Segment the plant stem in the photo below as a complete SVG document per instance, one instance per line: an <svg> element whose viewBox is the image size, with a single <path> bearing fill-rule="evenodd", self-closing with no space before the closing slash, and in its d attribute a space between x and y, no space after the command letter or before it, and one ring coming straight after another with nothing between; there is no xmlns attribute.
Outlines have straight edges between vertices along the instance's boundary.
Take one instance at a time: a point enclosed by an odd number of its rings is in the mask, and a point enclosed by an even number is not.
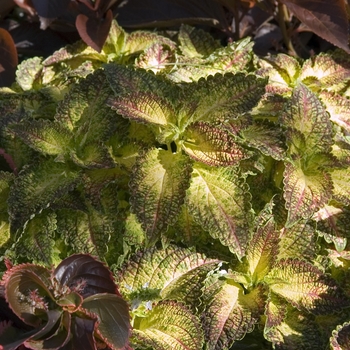
<svg viewBox="0 0 350 350"><path fill-rule="evenodd" d="M277 14L277 21L278 19L279 26L282 32L283 39L286 46L289 54L294 56L298 56L295 50L291 41L290 35L288 35L286 22L288 22L288 15L287 11L286 6L278 1Z"/></svg>

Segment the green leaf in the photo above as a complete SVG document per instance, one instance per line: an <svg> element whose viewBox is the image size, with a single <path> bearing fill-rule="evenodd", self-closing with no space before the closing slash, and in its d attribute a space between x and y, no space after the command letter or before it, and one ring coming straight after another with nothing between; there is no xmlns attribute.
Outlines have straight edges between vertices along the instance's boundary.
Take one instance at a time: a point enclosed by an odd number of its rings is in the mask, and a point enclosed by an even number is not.
<svg viewBox="0 0 350 350"><path fill-rule="evenodd" d="M278 253L279 233L273 218L272 209L273 206L270 202L259 215L257 222L257 229L252 239L249 244L247 251L246 259L249 267L248 271L254 284L262 280L266 274L270 271L276 259Z"/></svg>
<svg viewBox="0 0 350 350"><path fill-rule="evenodd" d="M317 91L322 89L331 91L338 92L345 87L350 78L350 61L348 55L343 51L338 49L330 53L321 53L312 58L309 58L304 64L299 78L303 83L308 85L312 90Z"/></svg>
<svg viewBox="0 0 350 350"><path fill-rule="evenodd" d="M35 150L44 154L55 155L65 154L69 148L69 143L73 136L73 134L59 123L41 119L37 120L26 120L20 123L11 125L10 129L14 135L22 140L29 146Z"/></svg>
<svg viewBox="0 0 350 350"><path fill-rule="evenodd" d="M229 349L235 340L239 340L254 329L254 325L258 319L254 317L251 311L246 306L243 299L255 298L254 293L243 296L243 290L240 284L236 283L231 280L226 280L219 288L211 299L206 302L206 308L202 316L202 321L205 334L205 338L208 350L214 350Z"/></svg>
<svg viewBox="0 0 350 350"><path fill-rule="evenodd" d="M55 232L57 227L56 222L56 216L53 212L44 211L32 218L25 226L21 234L17 239L13 249L17 258L21 257L28 261L44 264L49 267L61 260L59 256L60 251L57 249L55 239Z"/></svg>
<svg viewBox="0 0 350 350"><path fill-rule="evenodd" d="M330 340L331 349L334 350L341 350L345 349L350 348L350 322L346 322L341 325L338 325L334 331L332 333Z"/></svg>
<svg viewBox="0 0 350 350"><path fill-rule="evenodd" d="M190 188L188 189L186 199L189 209L196 221L202 225L210 234L214 238L218 238L223 245L228 246L231 251L241 257L243 256L248 242L250 238L250 225L252 220L252 216L250 204L250 197L246 183L230 168L213 168L196 163L194 166Z"/></svg>
<svg viewBox="0 0 350 350"><path fill-rule="evenodd" d="M130 182L131 196L130 201L132 206L132 210L136 215L145 231L150 243L154 242L159 236L159 234L167 230L168 225L174 223L178 216L185 197L185 192L189 185L191 170L192 172L191 163L188 158L180 153L175 154L161 149L152 149L145 154L139 157L133 171Z"/></svg>
<svg viewBox="0 0 350 350"><path fill-rule="evenodd" d="M135 70L124 66L113 64L109 64L104 66L107 79L116 96L110 97L107 104L122 115L138 122L149 123L163 126L169 123L176 123L175 110L172 101L177 101L178 90L175 86L149 72L142 70Z"/></svg>
<svg viewBox="0 0 350 350"><path fill-rule="evenodd" d="M224 75L218 74L214 76L210 76L205 79L201 79L196 83L188 84L184 91L184 96L191 96L191 101L196 101L197 105L191 118L192 122L198 121L215 122L229 120L249 111L256 105L265 91L266 80L250 74L237 73L237 74L228 73Z"/></svg>
<svg viewBox="0 0 350 350"><path fill-rule="evenodd" d="M207 123L202 122L198 122L190 125L185 131L182 137L183 139L182 147L186 153L196 160L212 166L227 166L237 164L239 161L248 157L248 153L240 146L236 143L234 138L225 130Z"/></svg>
<svg viewBox="0 0 350 350"><path fill-rule="evenodd" d="M102 70L97 70L92 74L88 75L86 79L82 79L78 84L74 85L70 91L66 94L64 99L59 103L55 119L65 127L74 132L74 141L77 151L86 144L97 142L105 141L116 131L117 123L117 116L106 104L106 99L113 94Z"/></svg>
<svg viewBox="0 0 350 350"><path fill-rule="evenodd" d="M279 261L265 278L265 282L269 285L270 291L284 298L295 307L301 310L306 310L314 314L321 314L332 313L342 309L350 305L349 300L331 277L315 266L308 262L296 259L283 259Z"/></svg>
<svg viewBox="0 0 350 350"><path fill-rule="evenodd" d="M146 317L142 318L138 327L133 329L133 334L140 343L150 346L155 350L201 350L204 342L200 321L197 316L193 315L185 305L174 301L165 301L158 304L150 311Z"/></svg>
<svg viewBox="0 0 350 350"><path fill-rule="evenodd" d="M91 313L97 315L98 319L97 334L105 341L107 345L116 350L125 348L129 340L130 327L129 310L127 302L117 295L106 293L99 293L85 298L82 304L82 308L86 309Z"/></svg>
<svg viewBox="0 0 350 350"><path fill-rule="evenodd" d="M212 52L221 47L219 43L215 40L213 38L209 33L186 24L182 24L179 31L178 38L180 45L179 47L183 55L187 57L195 57L204 58L210 55Z"/></svg>
<svg viewBox="0 0 350 350"><path fill-rule="evenodd" d="M290 163L285 163L284 180L284 193L283 195L286 202L286 207L288 210L288 217L286 227L290 227L302 218L306 219L310 217L331 198L333 185L331 177L325 170L314 168L311 164L309 169L302 169L302 168ZM314 167L319 166L315 160Z"/></svg>
<svg viewBox="0 0 350 350"><path fill-rule="evenodd" d="M105 42L102 48L102 52L108 56L109 55L114 58L116 58L123 53L125 45L126 39L128 35L123 29L123 28L119 26L116 20L114 19L111 24L110 30Z"/></svg>
<svg viewBox="0 0 350 350"><path fill-rule="evenodd" d="M25 60L20 64L18 65L16 73L16 81L21 88L26 91L33 89L38 89L41 85L42 72L43 68L42 62L42 58L37 57L33 57Z"/></svg>
<svg viewBox="0 0 350 350"><path fill-rule="evenodd" d="M80 176L78 172L70 169L64 163L57 163L50 159L48 159L25 169L20 174L16 179L14 184L11 188L8 202L10 219L14 228L17 228L25 223L30 217L56 201L75 187L79 181Z"/></svg>
<svg viewBox="0 0 350 350"><path fill-rule="evenodd" d="M303 84L298 84L293 91L289 106L282 116L282 121L286 127L292 129L292 130L288 136L290 142L293 143L294 135L294 130L295 130L305 137L305 149L300 150L301 154L305 153L329 152L330 148L333 143L332 124L330 120L329 115L316 95Z"/></svg>
<svg viewBox="0 0 350 350"><path fill-rule="evenodd" d="M285 301L280 297L270 292L270 294L265 307L265 313L266 319L264 329L264 334L267 339L273 342L273 339L275 331L273 331L271 335L270 332L277 326L278 326L285 320L287 313L287 305Z"/></svg>

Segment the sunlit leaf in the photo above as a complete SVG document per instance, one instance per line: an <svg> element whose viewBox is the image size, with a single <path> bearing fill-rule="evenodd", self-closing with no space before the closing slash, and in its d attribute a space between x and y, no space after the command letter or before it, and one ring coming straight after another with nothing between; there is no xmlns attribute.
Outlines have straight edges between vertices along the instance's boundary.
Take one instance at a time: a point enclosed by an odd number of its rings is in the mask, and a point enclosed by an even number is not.
<svg viewBox="0 0 350 350"><path fill-rule="evenodd" d="M125 44L126 39L128 35L124 30L123 28L119 26L116 20L114 19L111 24L110 28L109 33L102 48L103 53L107 55L116 56L114 55L119 55L123 52Z"/></svg>
<svg viewBox="0 0 350 350"><path fill-rule="evenodd" d="M191 124L185 131L183 135L183 141L182 146L186 153L196 160L212 166L225 166L237 164L239 161L248 157L248 152L235 142L234 138L225 130L207 123L201 122L196 122L198 123Z"/></svg>
<svg viewBox="0 0 350 350"><path fill-rule="evenodd" d="M214 76L210 76L205 79L201 79L196 83L188 85L189 92L193 101L197 101L197 107L194 112L191 120L194 122L197 121L222 121L232 119L242 114L247 112L255 106L265 91L266 80L253 75L248 75L241 73L234 74L228 73L224 75L218 74Z"/></svg>
<svg viewBox="0 0 350 350"><path fill-rule="evenodd" d="M212 350L229 349L235 340L240 340L248 333L252 331L257 320L253 314L257 310L250 311L243 299L255 299L254 292L243 297L243 290L241 286L231 280L226 280L219 288L211 299L206 301L205 310L202 316L203 327L205 332L205 338L208 350Z"/></svg>
<svg viewBox="0 0 350 350"><path fill-rule="evenodd" d="M329 200L332 194L332 190L333 186L331 177L327 172L320 169L305 169L305 170L290 163L285 164L284 179L284 193L283 195L286 202L286 207L288 210L288 221L287 226L291 226L302 218L309 218L321 207ZM317 162L314 166L318 166Z"/></svg>
<svg viewBox="0 0 350 350"><path fill-rule="evenodd" d="M285 299L295 307L301 310L306 310L314 314L318 314L331 313L340 310L349 304L349 301L342 291L331 277L315 266L308 262L296 259L283 259L279 261L265 278L265 282L269 285L270 290Z"/></svg>
<svg viewBox="0 0 350 350"><path fill-rule="evenodd" d="M116 295L107 293L101 293L95 294L84 299L81 307L98 316L98 322L97 333L111 348L116 350L125 348L129 340L130 331L129 308L125 300ZM98 275L95 271L94 274Z"/></svg>
<svg viewBox="0 0 350 350"><path fill-rule="evenodd" d="M150 123L158 125L165 125L171 122L175 123L175 112L171 101L175 101L178 89L174 86L171 86L169 83L157 77L152 73L141 70L136 70L119 65L113 64L105 65L105 71L108 82L116 95L108 100L108 105L122 115L136 121L146 123Z"/></svg>
<svg viewBox="0 0 350 350"><path fill-rule="evenodd" d="M197 222L201 224L210 233L213 238L217 238L234 253L241 257L243 256L250 236L251 212L250 201L250 196L248 192L247 186L232 169L218 168L212 168L199 164L195 163L190 187L187 192L186 200L192 214Z"/></svg>
<svg viewBox="0 0 350 350"><path fill-rule="evenodd" d="M190 160L180 153L175 154L168 151L157 149L152 149L144 155L140 156L134 168L130 183L132 209L141 223L148 237L150 242L154 242L158 237L161 232L166 231L168 225L175 222L185 198L185 192L189 185L191 170L192 170Z"/></svg>
<svg viewBox="0 0 350 350"><path fill-rule="evenodd" d="M150 311L146 317L142 318L138 327L134 329L133 333L137 340L141 340L143 344L150 346L156 350L201 350L204 342L202 329L199 318L191 313L189 309L183 304L172 301L165 301L158 304Z"/></svg>

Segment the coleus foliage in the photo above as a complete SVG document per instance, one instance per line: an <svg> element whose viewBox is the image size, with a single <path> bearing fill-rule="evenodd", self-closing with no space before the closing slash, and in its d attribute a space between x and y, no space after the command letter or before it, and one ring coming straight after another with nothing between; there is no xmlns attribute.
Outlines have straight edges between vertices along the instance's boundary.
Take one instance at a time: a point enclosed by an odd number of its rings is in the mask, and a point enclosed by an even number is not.
<svg viewBox="0 0 350 350"><path fill-rule="evenodd" d="M1 89L0 149L4 160L0 174L0 217L1 251L15 263L56 265L72 254L91 253L114 268L121 293L131 306L132 324L131 344L135 348L174 349L227 349L245 344L269 344L276 349L321 348L347 336L349 315L348 254L349 191L348 88L350 73L348 55L337 51L302 62L285 55L261 59L254 57L249 41L245 40L222 48L203 31L183 25L177 36L170 39L154 33L138 32L127 34L114 21L111 32L100 54L80 44L59 51L44 61L38 58L24 61L17 72L17 83L10 89ZM46 268L38 267L46 279Z"/></svg>

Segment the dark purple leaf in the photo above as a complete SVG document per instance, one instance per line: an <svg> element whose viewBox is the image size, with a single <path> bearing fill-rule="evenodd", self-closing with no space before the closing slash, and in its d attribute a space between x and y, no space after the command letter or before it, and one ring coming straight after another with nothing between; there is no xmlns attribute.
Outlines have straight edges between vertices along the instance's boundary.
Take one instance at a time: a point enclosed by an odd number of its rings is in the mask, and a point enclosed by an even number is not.
<svg viewBox="0 0 350 350"><path fill-rule="evenodd" d="M15 78L15 73L18 62L17 51L13 40L9 32L4 29L0 28L0 87L5 86L10 86L14 82Z"/></svg>
<svg viewBox="0 0 350 350"><path fill-rule="evenodd" d="M350 53L350 49L348 43L349 36L348 32L349 28L347 13L344 0L280 0L281 2L286 4L287 6L299 20L310 28L317 35L349 53Z"/></svg>
<svg viewBox="0 0 350 350"><path fill-rule="evenodd" d="M95 350L97 349L95 340L94 336L95 326L97 319L90 319L86 318L76 317L72 326L73 339L72 341L73 345L73 349Z"/></svg>
<svg viewBox="0 0 350 350"><path fill-rule="evenodd" d="M108 10L105 15L105 18L101 18L97 16L94 18L93 13L89 17L84 14L79 14L76 19L76 27L83 41L88 45L100 53L109 33L110 28L113 18L113 14L111 10Z"/></svg>
<svg viewBox="0 0 350 350"><path fill-rule="evenodd" d="M53 274L62 287L66 285L73 291L81 295L84 299L89 296L99 293L110 293L119 295L111 272L103 263L98 261L89 255L83 254L77 254L69 257L64 260L58 265Z"/></svg>

